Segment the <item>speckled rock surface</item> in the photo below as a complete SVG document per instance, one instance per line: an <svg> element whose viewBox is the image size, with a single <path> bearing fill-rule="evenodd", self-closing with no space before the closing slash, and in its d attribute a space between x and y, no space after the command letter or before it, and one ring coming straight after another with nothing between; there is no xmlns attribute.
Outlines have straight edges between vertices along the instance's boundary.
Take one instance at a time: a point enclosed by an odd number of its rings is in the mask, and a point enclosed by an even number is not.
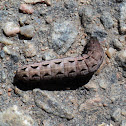
<svg viewBox="0 0 126 126"><path fill-rule="evenodd" d="M125 14L126 10L126 2L123 0L52 0L4 0L0 2L0 125L4 126L17 125L21 126L25 125L30 126L125 126L126 122L126 26L125 22L126 18ZM101 45L105 53L105 57L103 63L96 73L94 73L92 77L64 80L56 80L44 82L20 82L15 79L15 73L18 68L23 65L57 58L63 58L69 56L73 57L81 55L90 36L95 36L98 38ZM8 22L13 22L7 29L6 24ZM22 4L27 6L23 7L23 11L20 7Z"/></svg>

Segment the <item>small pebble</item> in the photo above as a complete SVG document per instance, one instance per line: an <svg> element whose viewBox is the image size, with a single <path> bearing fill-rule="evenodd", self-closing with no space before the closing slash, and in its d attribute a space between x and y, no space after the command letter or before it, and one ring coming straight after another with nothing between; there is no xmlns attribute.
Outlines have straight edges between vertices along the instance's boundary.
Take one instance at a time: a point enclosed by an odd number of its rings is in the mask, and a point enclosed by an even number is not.
<svg viewBox="0 0 126 126"><path fill-rule="evenodd" d="M85 46L86 44L86 42L83 38L81 41L81 45Z"/></svg>
<svg viewBox="0 0 126 126"><path fill-rule="evenodd" d="M114 50L111 46L106 52L107 56L110 58L112 58L114 55L116 51L115 52L115 48Z"/></svg>
<svg viewBox="0 0 126 126"><path fill-rule="evenodd" d="M120 16L119 21L119 26L120 30L119 28L120 31L118 31L122 34L125 34L126 32L126 22L125 24L126 16L126 2L122 2L119 7L120 8L119 11Z"/></svg>
<svg viewBox="0 0 126 126"><path fill-rule="evenodd" d="M51 6L51 0L45 0L45 4L48 6Z"/></svg>
<svg viewBox="0 0 126 126"><path fill-rule="evenodd" d="M33 4L43 1L41 0L24 0L24 2L29 4Z"/></svg>
<svg viewBox="0 0 126 126"><path fill-rule="evenodd" d="M51 50L52 51L49 51L45 52L42 58L45 60L51 60L57 58L57 57L56 53Z"/></svg>
<svg viewBox="0 0 126 126"><path fill-rule="evenodd" d="M8 96L10 97L11 96L11 92L8 92Z"/></svg>
<svg viewBox="0 0 126 126"><path fill-rule="evenodd" d="M32 38L34 36L35 30L33 26L31 25L27 25L22 27L21 26L20 33L22 35L23 35L28 38Z"/></svg>
<svg viewBox="0 0 126 126"><path fill-rule="evenodd" d="M23 97L23 91L16 87L14 89L15 94L19 95L19 96Z"/></svg>
<svg viewBox="0 0 126 126"><path fill-rule="evenodd" d="M2 91L0 91L0 95L2 95Z"/></svg>
<svg viewBox="0 0 126 126"><path fill-rule="evenodd" d="M24 13L31 14L35 11L34 10L31 5L23 4L21 4L19 9Z"/></svg>
<svg viewBox="0 0 126 126"><path fill-rule="evenodd" d="M8 88L8 92L11 92L12 90L12 88Z"/></svg>
<svg viewBox="0 0 126 126"><path fill-rule="evenodd" d="M10 55L11 53L11 52L6 45L5 47L4 45L3 50L4 52Z"/></svg>
<svg viewBox="0 0 126 126"><path fill-rule="evenodd" d="M51 4L51 0L24 0L25 3L33 4L40 3L44 3L48 6L52 5Z"/></svg>
<svg viewBox="0 0 126 126"><path fill-rule="evenodd" d="M3 50L1 50L0 53L0 57L3 58L5 57L5 54Z"/></svg>
<svg viewBox="0 0 126 126"><path fill-rule="evenodd" d="M6 45L12 45L13 43L14 42L4 37L0 37L0 43L2 43Z"/></svg>
<svg viewBox="0 0 126 126"><path fill-rule="evenodd" d="M3 25L3 29L4 33L8 36L13 36L20 32L20 27L16 24L13 22L8 22Z"/></svg>
<svg viewBox="0 0 126 126"><path fill-rule="evenodd" d="M29 25L31 22L30 17L27 15L22 15L24 16L20 17L19 22L21 26L25 25Z"/></svg>
<svg viewBox="0 0 126 126"><path fill-rule="evenodd" d="M97 84L93 82L89 82L89 83L85 85L86 89L91 90L89 89L94 89L92 90L97 91L98 87Z"/></svg>
<svg viewBox="0 0 126 126"><path fill-rule="evenodd" d="M118 50L121 50L123 47L122 43L116 39L113 41L113 43L114 47Z"/></svg>
<svg viewBox="0 0 126 126"><path fill-rule="evenodd" d="M81 5L82 4L86 3L86 0L80 0Z"/></svg>
<svg viewBox="0 0 126 126"><path fill-rule="evenodd" d="M51 24L53 20L52 17L53 16L46 16L46 23Z"/></svg>
<svg viewBox="0 0 126 126"><path fill-rule="evenodd" d="M20 25L23 26L25 23L27 19L27 17L28 16L24 15L20 17L19 20Z"/></svg>
<svg viewBox="0 0 126 126"><path fill-rule="evenodd" d="M97 125L100 126L114 126L111 124L109 125L103 122L104 123Z"/></svg>
<svg viewBox="0 0 126 126"><path fill-rule="evenodd" d="M116 58L117 62L118 60L119 65L120 65L126 68L126 50L123 50L119 52Z"/></svg>
<svg viewBox="0 0 126 126"><path fill-rule="evenodd" d="M1 70L3 71L0 71L0 84L1 82L5 83L7 78L7 76L5 72L6 71Z"/></svg>
<svg viewBox="0 0 126 126"><path fill-rule="evenodd" d="M124 116L126 116L126 110L124 109L122 109L121 114Z"/></svg>
<svg viewBox="0 0 126 126"><path fill-rule="evenodd" d="M99 86L103 89L106 89L108 85L105 79L101 79L99 82Z"/></svg>
<svg viewBox="0 0 126 126"><path fill-rule="evenodd" d="M14 55L11 55L11 58L16 64L19 60L18 56Z"/></svg>
<svg viewBox="0 0 126 126"><path fill-rule="evenodd" d="M23 50L25 55L25 57L32 57L36 55L35 45L34 47L34 45L30 43L26 43L26 44Z"/></svg>
<svg viewBox="0 0 126 126"><path fill-rule="evenodd" d="M124 42L126 41L126 36L120 36L119 39L119 41L123 43Z"/></svg>
<svg viewBox="0 0 126 126"><path fill-rule="evenodd" d="M7 76L5 72L6 71L2 71L2 79L5 80Z"/></svg>
<svg viewBox="0 0 126 126"><path fill-rule="evenodd" d="M103 12L103 13L100 19L101 19L102 24L103 24L106 29L111 29L113 27L114 23L113 18L112 18L110 13L106 11L107 12Z"/></svg>

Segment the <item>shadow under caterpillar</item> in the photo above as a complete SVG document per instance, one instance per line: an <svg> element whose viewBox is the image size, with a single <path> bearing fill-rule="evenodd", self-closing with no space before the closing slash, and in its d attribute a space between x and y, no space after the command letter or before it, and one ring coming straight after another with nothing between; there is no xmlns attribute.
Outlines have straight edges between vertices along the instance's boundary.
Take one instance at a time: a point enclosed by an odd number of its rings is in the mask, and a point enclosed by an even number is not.
<svg viewBox="0 0 126 126"><path fill-rule="evenodd" d="M62 78L60 79L67 78L73 78L79 76L86 76L95 72L99 68L103 61L104 57L104 53L102 48L97 38L95 37L91 37L90 41L87 44L85 48L84 52L85 53L80 56L76 57L69 57L60 59L56 59L48 61L43 61L40 63L36 63L27 65L23 65L25 66L19 68L16 73L16 79L24 81L37 81L46 80L57 79Z"/></svg>

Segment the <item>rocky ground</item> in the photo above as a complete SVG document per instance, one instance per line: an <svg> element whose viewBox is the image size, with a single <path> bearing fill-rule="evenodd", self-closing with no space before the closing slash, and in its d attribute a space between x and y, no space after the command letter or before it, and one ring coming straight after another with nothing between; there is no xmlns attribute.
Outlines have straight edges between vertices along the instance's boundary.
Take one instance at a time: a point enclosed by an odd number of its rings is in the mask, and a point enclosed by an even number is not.
<svg viewBox="0 0 126 126"><path fill-rule="evenodd" d="M0 126L126 126L126 52L126 4L125 0L51 0L1 0L0 3ZM81 54L90 36L96 36L99 40L101 45L104 50L105 54L104 62L96 73L87 81L87 78L78 81L70 80L66 85L59 82L58 84L54 84L49 87L43 84L37 86L37 82L32 86L29 84L19 82L15 85L14 79L15 73L19 66L26 64L70 56L73 57ZM70 85L72 86L65 86Z"/></svg>

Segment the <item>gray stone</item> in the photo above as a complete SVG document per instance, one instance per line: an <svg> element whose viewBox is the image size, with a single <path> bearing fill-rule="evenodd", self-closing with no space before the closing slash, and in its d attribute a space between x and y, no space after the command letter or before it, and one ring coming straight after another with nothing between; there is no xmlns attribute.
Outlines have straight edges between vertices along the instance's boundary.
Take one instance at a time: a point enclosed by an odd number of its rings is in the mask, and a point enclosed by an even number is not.
<svg viewBox="0 0 126 126"><path fill-rule="evenodd" d="M113 27L114 23L113 19L112 18L110 13L108 12L103 12L102 16L100 18L102 23L106 29L111 29Z"/></svg>
<svg viewBox="0 0 126 126"><path fill-rule="evenodd" d="M34 36L35 30L33 26L31 25L27 25L20 28L20 34L23 35L28 38L32 38Z"/></svg>
<svg viewBox="0 0 126 126"><path fill-rule="evenodd" d="M87 33L91 33L92 32L93 22L93 18L94 12L92 7L90 6L91 7L86 7L81 11L83 11L82 16L82 24L84 28Z"/></svg>
<svg viewBox="0 0 126 126"><path fill-rule="evenodd" d="M126 50L124 50L120 51L117 55L116 60L118 62L119 66L123 66L121 67L126 68Z"/></svg>
<svg viewBox="0 0 126 126"><path fill-rule="evenodd" d="M103 39L107 37L107 32L105 31L99 26L100 27L96 27L92 28L95 30L92 30L92 35L98 37L98 38L102 38Z"/></svg>
<svg viewBox="0 0 126 126"><path fill-rule="evenodd" d="M95 18L97 18L95 13L96 13L92 7L91 6L87 6L89 7L85 7L83 10L82 19L82 24L84 27L84 29L86 33L91 35L94 36L99 37L97 38L102 39L106 38L107 34L102 25L98 25L101 23L99 22L98 24L95 22L94 21Z"/></svg>
<svg viewBox="0 0 126 126"><path fill-rule="evenodd" d="M30 20L28 16L26 15L24 15L20 17L19 22L21 26L25 25L26 23L27 25L31 22L28 20Z"/></svg>
<svg viewBox="0 0 126 126"><path fill-rule="evenodd" d="M119 37L119 41L123 43L125 43L126 37L125 39L125 35L124 37L123 35Z"/></svg>
<svg viewBox="0 0 126 126"><path fill-rule="evenodd" d="M74 42L77 36L78 32L74 22L67 20L65 21L63 21L55 22L52 29L52 41L51 48L53 48L54 49L56 53L60 54L64 54L71 46Z"/></svg>
<svg viewBox="0 0 126 126"><path fill-rule="evenodd" d="M20 60L19 59L17 55L11 55L11 59L16 63Z"/></svg>
<svg viewBox="0 0 126 126"><path fill-rule="evenodd" d="M21 110L19 110L18 106L14 105L14 106L9 108L3 112L0 113L0 124L4 124L1 126L38 126L38 125L29 115L25 115L23 111Z"/></svg>
<svg viewBox="0 0 126 126"><path fill-rule="evenodd" d="M83 11L82 18L82 23L85 29L86 33L91 34L89 35L95 36L99 38L104 38L108 35L107 34L102 26L103 25L98 25L101 23L99 22L94 22L94 19L98 17L96 17L96 12L94 10L91 6L87 6L89 7L85 7Z"/></svg>
<svg viewBox="0 0 126 126"><path fill-rule="evenodd" d="M74 0L65 0L64 2L64 6L72 12L76 10L75 9L77 8L77 2Z"/></svg>
<svg viewBox="0 0 126 126"><path fill-rule="evenodd" d="M120 33L125 34L126 32L126 22L125 24L126 16L126 2L124 2L120 4L120 16L119 23L120 21L119 26L120 24L119 28L120 26Z"/></svg>
<svg viewBox="0 0 126 126"><path fill-rule="evenodd" d="M113 42L113 46L118 50L120 50L124 47L123 46L122 44L119 40L115 39L111 42Z"/></svg>
<svg viewBox="0 0 126 126"><path fill-rule="evenodd" d="M72 112L71 110L70 112L70 107L69 109L66 105L62 104L59 100L58 102L58 99L56 99L53 93L48 91L42 91L38 89L36 89L32 92L34 92L35 100L36 105L40 108L47 112L48 113L53 113L51 114L59 116L63 118L72 119L74 116Z"/></svg>
<svg viewBox="0 0 126 126"><path fill-rule="evenodd" d="M93 19L92 21L94 13L94 12L92 7L91 6L89 7L85 7L83 11L82 18L82 22L85 28L90 24L92 24Z"/></svg>

